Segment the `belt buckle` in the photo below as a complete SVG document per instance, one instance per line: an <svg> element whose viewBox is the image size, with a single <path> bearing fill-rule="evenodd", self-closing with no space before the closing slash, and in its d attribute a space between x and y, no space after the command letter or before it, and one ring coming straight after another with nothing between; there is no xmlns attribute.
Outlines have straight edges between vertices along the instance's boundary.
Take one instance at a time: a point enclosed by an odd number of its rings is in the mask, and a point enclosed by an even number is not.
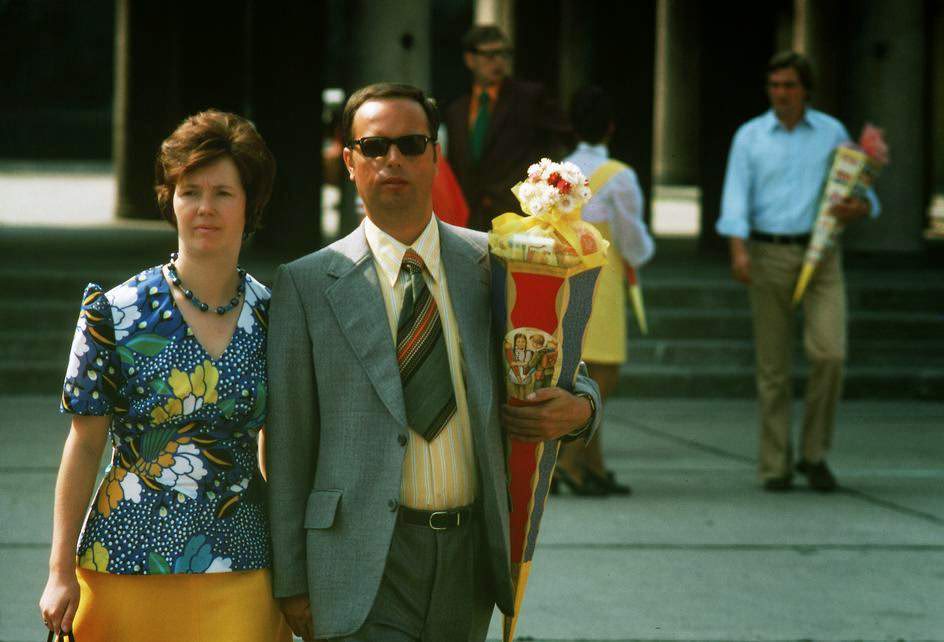
<svg viewBox="0 0 944 642"><path fill-rule="evenodd" d="M436 511L431 513L428 519L428 525L432 530L439 531L447 530L449 526L437 526L433 524L434 519L438 516L446 516L449 514L448 511Z"/></svg>

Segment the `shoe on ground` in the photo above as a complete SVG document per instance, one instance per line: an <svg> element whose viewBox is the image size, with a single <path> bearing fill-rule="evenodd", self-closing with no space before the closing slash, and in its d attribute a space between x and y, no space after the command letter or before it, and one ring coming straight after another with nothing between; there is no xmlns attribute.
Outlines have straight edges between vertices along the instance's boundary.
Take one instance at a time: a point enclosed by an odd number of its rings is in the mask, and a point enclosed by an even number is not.
<svg viewBox="0 0 944 642"><path fill-rule="evenodd" d="M594 480L597 485L603 488L610 494L627 496L632 494L632 489L628 484L622 483L617 480L614 472L610 470L606 470L604 474L601 474L588 468L585 470L585 474Z"/></svg>
<svg viewBox="0 0 944 642"><path fill-rule="evenodd" d="M778 477L770 478L764 481L763 487L766 492L782 492L789 491L792 487L792 475L789 474Z"/></svg>
<svg viewBox="0 0 944 642"><path fill-rule="evenodd" d="M813 463L800 460L796 466L796 470L806 476L810 487L815 490L826 493L835 491L838 487L838 482L824 461Z"/></svg>

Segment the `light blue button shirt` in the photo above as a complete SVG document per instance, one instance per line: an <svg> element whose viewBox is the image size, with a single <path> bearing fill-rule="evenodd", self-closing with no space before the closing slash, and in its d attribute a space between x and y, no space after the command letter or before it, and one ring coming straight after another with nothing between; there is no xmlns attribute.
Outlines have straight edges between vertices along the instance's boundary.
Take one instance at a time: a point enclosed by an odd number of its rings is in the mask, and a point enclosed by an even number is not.
<svg viewBox="0 0 944 642"><path fill-rule="evenodd" d="M715 228L721 236L747 238L752 230L772 234L794 235L810 233L814 223L822 186L828 170L832 152L839 144L851 140L843 124L827 114L807 108L801 121L790 132L781 124L772 110L747 122L738 129L731 146L726 173L721 206L721 215ZM870 215L875 218L880 213L880 205L873 191L869 190L867 197L871 204Z"/></svg>

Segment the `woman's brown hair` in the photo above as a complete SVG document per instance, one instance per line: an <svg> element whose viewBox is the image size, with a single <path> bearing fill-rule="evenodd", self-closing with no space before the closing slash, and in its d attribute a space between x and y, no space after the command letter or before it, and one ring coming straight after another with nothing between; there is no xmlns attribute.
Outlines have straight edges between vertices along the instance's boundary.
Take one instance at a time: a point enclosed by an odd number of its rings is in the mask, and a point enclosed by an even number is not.
<svg viewBox="0 0 944 642"><path fill-rule="evenodd" d="M177 183L184 174L224 158L231 158L238 169L243 187L246 193L246 219L244 233L246 237L259 228L264 208L270 198L275 174L275 161L266 144L251 122L236 114L210 109L186 118L162 144L156 160L156 178L155 191L162 216L176 227L176 219L173 209L173 197Z"/></svg>

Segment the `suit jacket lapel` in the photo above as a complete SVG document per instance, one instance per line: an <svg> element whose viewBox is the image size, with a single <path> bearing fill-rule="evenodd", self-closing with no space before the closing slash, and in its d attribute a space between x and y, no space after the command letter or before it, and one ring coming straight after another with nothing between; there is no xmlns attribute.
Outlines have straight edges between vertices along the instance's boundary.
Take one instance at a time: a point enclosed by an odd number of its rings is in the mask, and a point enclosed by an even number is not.
<svg viewBox="0 0 944 642"><path fill-rule="evenodd" d="M444 265L450 297L460 337L464 362L464 377L473 432L482 429L487 425L492 403L492 369L493 347L490 343L491 312L488 303L488 293L490 284L487 266L487 252L462 238L440 222L441 259Z"/></svg>
<svg viewBox="0 0 944 642"><path fill-rule="evenodd" d="M377 392L389 411L402 426L407 424L399 369L376 270L362 225L345 239L338 247L339 252L328 272L338 280L326 289L326 296L342 331Z"/></svg>

